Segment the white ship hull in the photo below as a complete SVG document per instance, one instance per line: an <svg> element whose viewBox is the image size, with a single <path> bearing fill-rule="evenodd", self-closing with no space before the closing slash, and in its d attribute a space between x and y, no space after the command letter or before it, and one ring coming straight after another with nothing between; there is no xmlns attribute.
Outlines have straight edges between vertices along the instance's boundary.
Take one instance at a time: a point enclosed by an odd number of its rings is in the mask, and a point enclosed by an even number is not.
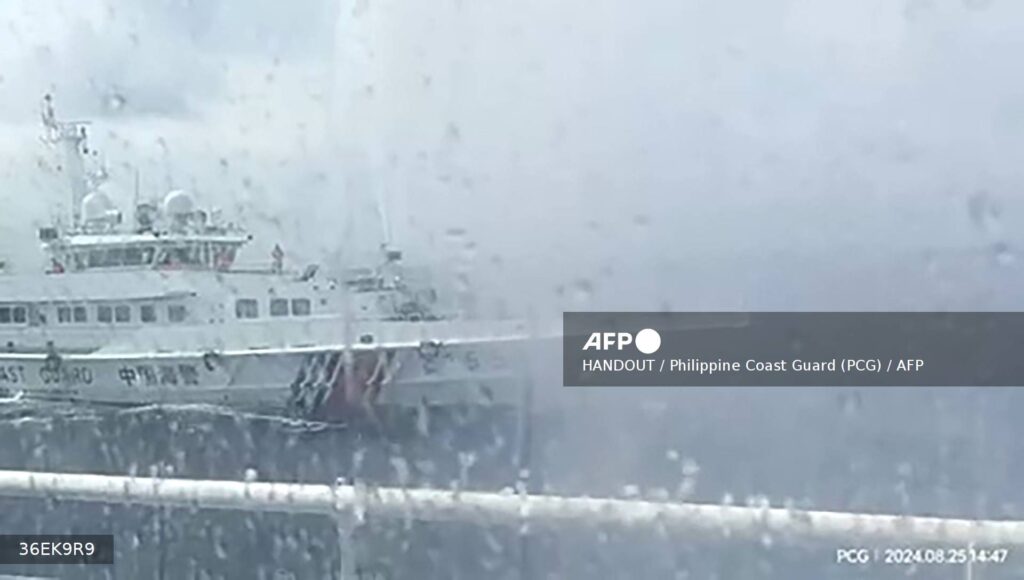
<svg viewBox="0 0 1024 580"><path fill-rule="evenodd" d="M0 353L0 395L109 405L210 404L246 410L278 410L293 416L321 420L342 420L371 406L518 405L522 395L523 373L512 364L523 341L510 337L479 340L372 345L330 346L213 352L52 354Z"/></svg>

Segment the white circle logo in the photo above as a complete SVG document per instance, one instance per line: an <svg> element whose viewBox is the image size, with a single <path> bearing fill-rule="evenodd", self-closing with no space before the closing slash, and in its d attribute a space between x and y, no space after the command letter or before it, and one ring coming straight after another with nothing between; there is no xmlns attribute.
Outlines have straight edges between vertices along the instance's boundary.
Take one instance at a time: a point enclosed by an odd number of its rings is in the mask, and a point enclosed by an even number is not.
<svg viewBox="0 0 1024 580"><path fill-rule="evenodd" d="M652 354L658 351L661 345L661 338L659 333L653 329L647 328L638 332L635 338L635 344L638 350L644 354Z"/></svg>

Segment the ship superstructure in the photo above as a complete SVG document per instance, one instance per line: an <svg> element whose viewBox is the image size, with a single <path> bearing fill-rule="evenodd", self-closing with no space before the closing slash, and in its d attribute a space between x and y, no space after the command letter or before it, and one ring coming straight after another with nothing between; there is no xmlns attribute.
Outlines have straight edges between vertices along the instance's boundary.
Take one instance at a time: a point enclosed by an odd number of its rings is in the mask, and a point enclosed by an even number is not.
<svg viewBox="0 0 1024 580"><path fill-rule="evenodd" d="M50 264L44 273L0 274L0 392L23 392L29 396L121 404L145 404L157 402L209 403L262 408L278 406L307 417L334 416L371 403L424 404L499 400L512 370L505 360L508 345L521 339L520 327L512 322L464 320L443 302L434 287L403 265L401 253L385 244L375 265L324 272L315 264L296 269L286 267L283 250L276 245L268 261L256 267L239 266L238 254L253 237L241 226L224 220L218 211L200 207L190 192L170 190L158 200L136 203L129 221L103 191L104 171L88 172L86 123L58 121L48 97L42 112L47 141L62 150L71 193L69 215L38 231Z"/></svg>

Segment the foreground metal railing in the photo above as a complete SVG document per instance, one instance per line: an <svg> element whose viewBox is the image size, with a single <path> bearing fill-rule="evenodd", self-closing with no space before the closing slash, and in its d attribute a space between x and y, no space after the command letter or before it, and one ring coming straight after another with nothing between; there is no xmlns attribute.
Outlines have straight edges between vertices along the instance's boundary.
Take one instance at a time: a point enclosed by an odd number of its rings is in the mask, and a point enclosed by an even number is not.
<svg viewBox="0 0 1024 580"><path fill-rule="evenodd" d="M656 528L694 534L760 538L766 533L782 535L795 541L840 541L842 545L863 544L885 545L1002 546L1024 545L1024 521L992 521L752 507L526 494L391 488L369 488L359 485L326 485L148 478L83 474L0 471L0 496L43 498L139 505L314 514L337 518L343 548L347 549L351 533L368 511L378 518L407 518L431 521L470 521L485 525L509 525L570 523L631 528Z"/></svg>

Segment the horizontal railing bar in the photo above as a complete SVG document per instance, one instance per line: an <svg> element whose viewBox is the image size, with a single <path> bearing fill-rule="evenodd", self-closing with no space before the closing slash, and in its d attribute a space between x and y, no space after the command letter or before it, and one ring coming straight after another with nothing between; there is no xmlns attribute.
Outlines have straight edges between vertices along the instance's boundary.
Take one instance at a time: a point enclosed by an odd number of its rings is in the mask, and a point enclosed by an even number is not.
<svg viewBox="0 0 1024 580"><path fill-rule="evenodd" d="M506 525L576 523L598 526L659 529L715 537L760 537L766 534L777 534L803 540L860 541L875 544L1024 545L1024 521L987 521L928 517L798 510L783 508L727 506L712 504L658 502L639 500L420 489L386 488L365 488L361 486L149 478L88 474L0 471L0 496L24 497L204 509L221 509L339 516L369 513L376 518L400 518L434 521L465 521L487 525Z"/></svg>

